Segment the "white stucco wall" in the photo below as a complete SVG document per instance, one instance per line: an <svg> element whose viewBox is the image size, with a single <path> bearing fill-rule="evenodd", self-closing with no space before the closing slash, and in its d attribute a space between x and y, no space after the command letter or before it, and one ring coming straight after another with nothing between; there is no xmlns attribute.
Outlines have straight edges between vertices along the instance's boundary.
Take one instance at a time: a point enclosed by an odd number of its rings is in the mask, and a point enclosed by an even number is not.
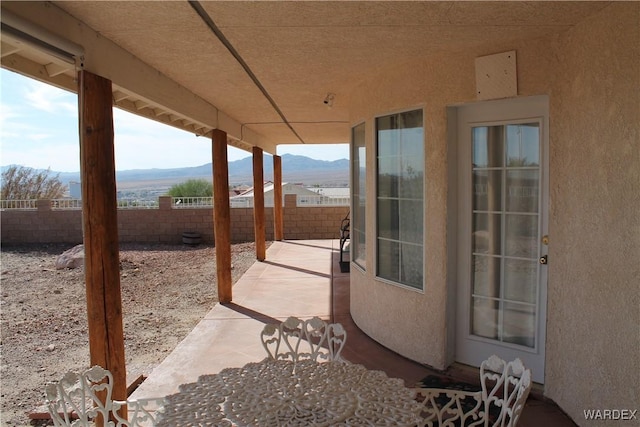
<svg viewBox="0 0 640 427"><path fill-rule="evenodd" d="M494 47L489 51L460 52L396 65L381 71L377 79L359 83L352 93L350 104L352 123L367 122L367 272L351 268L351 312L357 325L380 343L411 359L439 368L448 366L448 328L456 326L447 323L447 219L447 193L457 188L448 185L446 106L475 101L475 57L510 50L517 50L519 96L548 94L550 98L550 232L545 394L556 401L579 425L599 425L584 419L583 409L638 409L640 382L640 223L640 155L640 108L639 25L640 3L616 2L561 36ZM426 192L425 227L425 291L417 292L377 281L374 276L375 198L374 116L423 106L425 120Z"/></svg>
<svg viewBox="0 0 640 427"><path fill-rule="evenodd" d="M555 47L557 62L551 94L550 190L551 194L550 226L547 355L547 381L545 393L562 407L578 424L586 426L611 425L611 421L605 422L585 421L583 409L640 409L640 2L614 4L559 39ZM640 415L634 424L640 425Z"/></svg>
<svg viewBox="0 0 640 427"><path fill-rule="evenodd" d="M367 333L384 345L409 358L440 368L446 367L446 306L444 302L447 294L446 221L447 174L446 153L446 105L453 100L473 99L474 93L474 60L472 56L464 57L447 56L432 62L417 61L411 64L400 64L388 70L376 81L369 81L359 86L354 93L352 107L354 123L366 119L367 163L367 270L364 274L354 268L351 275L352 315L357 324ZM378 281L374 279L375 205L375 178L374 117L392 112L424 107L426 176L425 233L425 271L424 292L418 292Z"/></svg>
<svg viewBox="0 0 640 427"><path fill-rule="evenodd" d="M356 269L351 275L352 291L352 313L355 321L363 330L384 345L407 357L443 370L451 361L448 355L448 328L456 328L447 321L447 224L448 219L447 202L448 191L457 191L449 185L447 155L447 106L476 101L475 84L475 57L517 48L519 96L548 94L549 79L539 75L545 71L539 65L551 62L549 50L550 39L518 46L508 45L493 47L491 51L478 51L444 55L394 66L384 71L376 81L367 81L358 86L352 95L351 108L353 123L367 122L367 216L368 268L366 273ZM374 117L392 112L424 107L426 192L425 219L425 291L420 293L376 280L374 276L375 208L375 176Z"/></svg>

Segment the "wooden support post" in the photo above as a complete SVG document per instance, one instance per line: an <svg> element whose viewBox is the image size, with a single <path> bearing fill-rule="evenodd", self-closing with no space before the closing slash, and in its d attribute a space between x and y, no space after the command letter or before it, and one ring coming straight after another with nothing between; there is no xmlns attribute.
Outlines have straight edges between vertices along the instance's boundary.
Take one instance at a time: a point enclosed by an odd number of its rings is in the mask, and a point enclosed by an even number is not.
<svg viewBox="0 0 640 427"><path fill-rule="evenodd" d="M264 261L266 257L266 244L264 194L263 152L261 148L253 146L253 157L254 209L254 227L255 235L256 255L257 261Z"/></svg>
<svg viewBox="0 0 640 427"><path fill-rule="evenodd" d="M232 299L232 283L231 266L230 209L228 175L227 140L227 133L215 128L212 132L212 154L214 194L214 230L216 257L216 265L218 297L220 303L230 303Z"/></svg>
<svg viewBox="0 0 640 427"><path fill-rule="evenodd" d="M274 185L274 240L278 241L282 241L284 237L283 222L282 174L282 164L281 157L275 154L273 157Z"/></svg>
<svg viewBox="0 0 640 427"><path fill-rule="evenodd" d="M85 260L85 276L91 365L99 365L111 372L114 380L112 399L123 400L127 398L126 374L120 279L114 145L114 140L111 81L83 70L78 73L79 130L80 138L80 159L83 207L82 211Z"/></svg>

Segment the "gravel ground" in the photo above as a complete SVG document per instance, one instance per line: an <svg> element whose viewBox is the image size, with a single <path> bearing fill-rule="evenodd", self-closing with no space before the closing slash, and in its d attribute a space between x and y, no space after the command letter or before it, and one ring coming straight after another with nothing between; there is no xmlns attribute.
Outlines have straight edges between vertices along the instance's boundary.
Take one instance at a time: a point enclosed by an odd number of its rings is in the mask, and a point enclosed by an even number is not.
<svg viewBox="0 0 640 427"><path fill-rule="evenodd" d="M82 269L55 270L55 259L71 245L40 245L36 246L3 247L0 256L1 269L0 286L0 425L5 426L33 426L26 413L42 404L44 386L47 382L59 379L67 370L80 370L89 367L89 354L84 276ZM120 248L120 261L126 360L129 382L141 375L146 375L167 356L217 302L217 293L215 271L215 248L208 246L122 244ZM232 245L232 272L234 284L255 261L255 247L253 243Z"/></svg>

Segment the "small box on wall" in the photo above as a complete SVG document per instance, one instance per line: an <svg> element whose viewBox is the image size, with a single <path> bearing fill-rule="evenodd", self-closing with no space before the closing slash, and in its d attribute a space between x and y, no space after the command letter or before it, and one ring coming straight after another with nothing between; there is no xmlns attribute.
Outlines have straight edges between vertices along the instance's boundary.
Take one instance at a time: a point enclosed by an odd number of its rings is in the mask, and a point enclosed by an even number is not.
<svg viewBox="0 0 640 427"><path fill-rule="evenodd" d="M504 98L517 97L517 84L516 50L507 52L475 58L476 84L476 92L478 100L498 99Z"/></svg>

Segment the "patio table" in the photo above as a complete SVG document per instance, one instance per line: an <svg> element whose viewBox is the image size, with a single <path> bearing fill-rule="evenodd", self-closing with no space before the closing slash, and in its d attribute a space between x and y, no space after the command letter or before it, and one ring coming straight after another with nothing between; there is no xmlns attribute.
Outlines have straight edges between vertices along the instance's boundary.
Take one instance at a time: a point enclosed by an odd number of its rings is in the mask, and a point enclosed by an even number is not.
<svg viewBox="0 0 640 427"><path fill-rule="evenodd" d="M415 392L405 387L401 379L387 377L384 372L368 370L363 365L337 362L320 363L305 359L294 363L289 361L266 359L260 362L248 364L240 368L227 368L217 374L200 376L197 382L181 385L178 393L166 397L164 407L159 411L157 425L169 427L202 426L414 426L420 423L420 406L415 399Z"/></svg>

